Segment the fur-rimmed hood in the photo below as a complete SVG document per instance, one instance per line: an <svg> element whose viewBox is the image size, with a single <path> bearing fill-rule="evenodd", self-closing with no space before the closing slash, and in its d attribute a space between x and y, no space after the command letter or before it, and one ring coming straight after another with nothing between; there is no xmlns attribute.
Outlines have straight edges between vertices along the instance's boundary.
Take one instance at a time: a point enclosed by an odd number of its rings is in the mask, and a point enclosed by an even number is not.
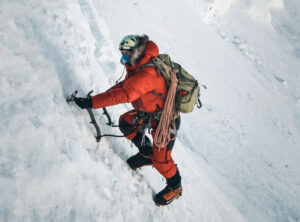
<svg viewBox="0 0 300 222"><path fill-rule="evenodd" d="M149 37L146 35L141 35L143 36L139 36L139 40L137 46L133 49L131 58L130 59L130 64L133 66L137 65L140 61L144 55L144 53L148 40L149 42Z"/></svg>

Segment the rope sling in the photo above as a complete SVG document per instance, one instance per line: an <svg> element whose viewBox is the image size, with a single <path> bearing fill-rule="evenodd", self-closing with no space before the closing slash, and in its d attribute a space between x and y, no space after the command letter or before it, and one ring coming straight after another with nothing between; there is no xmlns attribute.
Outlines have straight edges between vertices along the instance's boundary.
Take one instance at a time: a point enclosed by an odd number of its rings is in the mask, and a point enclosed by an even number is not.
<svg viewBox="0 0 300 222"><path fill-rule="evenodd" d="M159 148L159 150L167 145L171 140L175 140L177 133L174 118L175 97L178 80L176 76L176 74L174 70L171 71L171 76L169 88L167 96L161 116L153 141L155 145ZM172 127L174 130L174 134L173 138L171 138L170 129L171 121L172 123Z"/></svg>

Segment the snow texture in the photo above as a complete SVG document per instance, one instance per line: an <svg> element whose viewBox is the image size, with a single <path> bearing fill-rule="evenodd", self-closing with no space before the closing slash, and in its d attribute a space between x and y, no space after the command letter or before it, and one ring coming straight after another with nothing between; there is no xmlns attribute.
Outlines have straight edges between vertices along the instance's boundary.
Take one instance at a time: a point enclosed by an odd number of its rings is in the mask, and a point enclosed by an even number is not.
<svg viewBox="0 0 300 222"><path fill-rule="evenodd" d="M0 5L0 183L0 221L210 221L300 221L300 87L300 0L184 0L123 1L61 0L42 1L32 0L1 0ZM147 167L132 173L125 160L138 151L127 139L103 138L100 143L95 143L95 131L85 110L81 110L73 103L67 104L65 100L76 88L83 97L93 88L94 95L110 88L123 72L118 47L119 40L126 34L146 34L158 44L161 53L167 53L177 62L181 64L209 89L200 91L204 108L182 116L182 125L172 155L182 175L183 196L167 207L159 208L154 205L151 197L165 186L165 180L153 167ZM120 134L119 130L110 128L100 110L93 110L103 133ZM131 108L130 104L123 104L107 108L115 123L119 116Z"/></svg>

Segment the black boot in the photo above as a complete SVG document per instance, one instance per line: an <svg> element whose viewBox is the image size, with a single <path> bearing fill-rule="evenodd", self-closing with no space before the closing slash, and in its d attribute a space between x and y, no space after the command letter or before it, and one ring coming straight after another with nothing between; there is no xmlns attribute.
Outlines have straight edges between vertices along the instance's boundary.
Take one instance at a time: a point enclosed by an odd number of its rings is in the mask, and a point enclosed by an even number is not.
<svg viewBox="0 0 300 222"><path fill-rule="evenodd" d="M142 144L142 134L140 133L138 133L134 139L132 141L137 147L139 149L139 153L131 157L127 160L127 162L131 168L131 169L135 170L138 168L140 168L147 165L153 165L152 162L153 151L152 148L152 144L150 140L146 135L145 138L144 144Z"/></svg>
<svg viewBox="0 0 300 222"><path fill-rule="evenodd" d="M152 157L146 156L139 152L135 155L131 157L127 160L127 162L131 169L136 170L138 168L140 168L147 165L153 165L152 161Z"/></svg>
<svg viewBox="0 0 300 222"><path fill-rule="evenodd" d="M159 206L164 206L169 204L176 199L178 199L182 194L182 186L180 185L179 184L177 188L173 188L167 185L164 189L157 194L156 194L154 198L154 202Z"/></svg>
<svg viewBox="0 0 300 222"><path fill-rule="evenodd" d="M161 191L157 194L156 194L154 198L154 202L159 206L164 206L169 204L176 199L178 199L182 194L181 178L178 169L176 173L172 178L166 180L168 185Z"/></svg>

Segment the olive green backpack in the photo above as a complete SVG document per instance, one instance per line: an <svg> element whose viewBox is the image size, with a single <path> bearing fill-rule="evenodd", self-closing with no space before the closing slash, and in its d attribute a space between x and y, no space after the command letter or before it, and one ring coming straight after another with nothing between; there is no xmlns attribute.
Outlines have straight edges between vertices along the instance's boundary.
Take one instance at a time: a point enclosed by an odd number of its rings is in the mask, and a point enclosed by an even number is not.
<svg viewBox="0 0 300 222"><path fill-rule="evenodd" d="M147 66L155 66L157 72L163 76L166 80L168 85L170 85L170 78L171 70L174 69L178 80L175 99L175 112L177 115L181 112L182 113L188 113L192 112L196 104L198 108L201 108L202 104L200 100L200 88L196 79L184 69L179 64L172 61L169 55L165 54L159 54L159 56L151 59L151 62L143 65L140 68ZM153 92L154 95L162 97L154 92ZM203 85L204 89L206 87Z"/></svg>

